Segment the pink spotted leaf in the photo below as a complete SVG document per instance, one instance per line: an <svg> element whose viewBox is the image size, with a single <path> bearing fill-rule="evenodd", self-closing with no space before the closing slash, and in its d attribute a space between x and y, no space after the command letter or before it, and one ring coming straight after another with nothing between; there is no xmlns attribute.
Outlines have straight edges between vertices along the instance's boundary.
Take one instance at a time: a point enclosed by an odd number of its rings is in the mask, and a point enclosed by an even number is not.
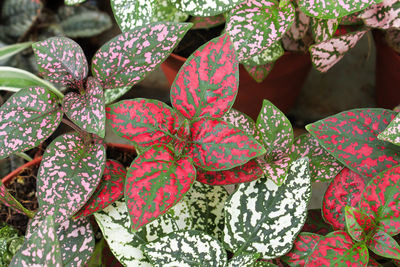
<svg viewBox="0 0 400 267"><path fill-rule="evenodd" d="M116 161L112 160L107 160L106 163L102 179L99 184L96 190L86 204L82 207L80 211L74 215L74 218L78 218L84 216L88 216L92 214L97 211L102 210L119 199L123 196L123 190L126 173L125 167L120 163Z"/></svg>
<svg viewBox="0 0 400 267"><path fill-rule="evenodd" d="M311 31L313 36L316 43L324 42L333 37L339 25L339 19L330 19L324 20L326 19L311 18Z"/></svg>
<svg viewBox="0 0 400 267"><path fill-rule="evenodd" d="M262 65L256 66L244 65L244 67L249 74L256 82L260 83L265 80L268 75L271 71L274 65L274 62L273 62Z"/></svg>
<svg viewBox="0 0 400 267"><path fill-rule="evenodd" d="M225 18L223 14L220 15L203 17L194 16L196 17L191 17L189 21L192 23L193 23L193 27L190 29L208 29L222 24L225 23Z"/></svg>
<svg viewBox="0 0 400 267"><path fill-rule="evenodd" d="M316 138L320 145L326 149L329 153L350 169L366 177L372 177L385 170L400 163L400 152L394 149L392 144L377 139L377 135L383 131L394 117L396 113L392 111L383 109L356 109L343 112L316 122L306 126L306 129Z"/></svg>
<svg viewBox="0 0 400 267"><path fill-rule="evenodd" d="M166 212L183 198L183 197L190 188L196 177L196 172L195 168L188 157L182 157L177 160L174 157L174 151L162 143L151 147L135 159L132 163L127 173L124 192L125 200L129 213L132 224L131 225L134 231L154 220Z"/></svg>
<svg viewBox="0 0 400 267"><path fill-rule="evenodd" d="M234 127L242 129L245 133L252 136L255 134L256 126L256 125L252 118L251 118L245 114L244 113L232 108L222 116L222 119L227 122L233 125Z"/></svg>
<svg viewBox="0 0 400 267"><path fill-rule="evenodd" d="M14 153L22 152L35 147L45 140L55 131L62 119L62 112L59 103L58 97L53 93L47 89L39 87L34 87L22 89L9 98L6 103L0 107L0 158L4 158Z"/></svg>
<svg viewBox="0 0 400 267"><path fill-rule="evenodd" d="M230 36L238 56L239 62L250 58L268 48L274 43L279 40L292 24L295 18L295 10L292 3L280 8L278 1L268 0L247 0L230 10L227 20L226 31Z"/></svg>
<svg viewBox="0 0 400 267"><path fill-rule="evenodd" d="M57 224L69 218L74 214L85 204L92 194L100 181L105 165L105 150L104 146L96 142L92 144L86 144L77 133L69 133L57 137L47 148L43 157L38 173L37 187L39 208L46 214L54 215Z"/></svg>
<svg viewBox="0 0 400 267"><path fill-rule="evenodd" d="M353 32L347 33L343 35L334 37L311 46L310 51L312 61L316 69L321 72L326 72L332 67L339 61L340 61L347 52L356 45L359 40L363 37L367 30L361 30Z"/></svg>
<svg viewBox="0 0 400 267"><path fill-rule="evenodd" d="M400 28L400 6L398 0L382 0L380 4L373 5L363 11L359 16L364 22L368 26L374 28L386 29L393 28Z"/></svg>
<svg viewBox="0 0 400 267"><path fill-rule="evenodd" d="M306 15L306 14L302 12L296 2L295 9L295 17L294 22L291 26L286 33L289 37L295 40L299 40L303 38L306 35L310 25L310 17ZM299 1L294 1L297 2Z"/></svg>
<svg viewBox="0 0 400 267"><path fill-rule="evenodd" d="M284 55L284 49L280 41L274 43L269 47L265 49L260 53L253 56L245 60L240 61L241 64L253 66L257 66L271 64L273 63L282 56Z"/></svg>
<svg viewBox="0 0 400 267"><path fill-rule="evenodd" d="M346 227L347 231L355 241L366 241L371 231L375 229L376 226L375 223L370 216L369 216L364 212L355 207L345 206L345 215Z"/></svg>
<svg viewBox="0 0 400 267"><path fill-rule="evenodd" d="M104 89L108 89L131 86L144 79L146 75L158 67L169 55L186 32L192 25L187 23L159 22L161 23L151 23L141 27L134 28L115 37L100 48L96 53L92 61L92 70L93 76L101 82Z"/></svg>
<svg viewBox="0 0 400 267"><path fill-rule="evenodd" d="M308 258L305 266L365 266L368 262L369 255L367 247L362 243L355 243L350 236L346 232L342 231L336 231L331 233L324 237L320 238L320 240L311 254Z"/></svg>
<svg viewBox="0 0 400 267"><path fill-rule="evenodd" d="M308 157L310 160L310 171L311 177L313 182L322 182L327 181L333 179L343 168L343 166L321 146L318 142L312 135L308 133L299 136L295 139L293 148L292 157L296 159L303 157Z"/></svg>
<svg viewBox="0 0 400 267"><path fill-rule="evenodd" d="M383 230L381 229L377 229L376 233L371 237L367 243L368 248L372 250L375 254L377 254L386 258L390 258L400 260L400 247L396 240Z"/></svg>
<svg viewBox="0 0 400 267"><path fill-rule="evenodd" d="M293 267L299 267L304 266L307 259L311 254L318 243L321 237L320 235L312 233L305 232L301 232L296 238L294 242L293 247L290 252L280 258L283 260L283 261Z"/></svg>
<svg viewBox="0 0 400 267"><path fill-rule="evenodd" d="M394 144L400 146L400 112L390 123L385 130L378 135L378 139L380 140L389 142Z"/></svg>
<svg viewBox="0 0 400 267"><path fill-rule="evenodd" d="M89 76L86 87L86 91L83 95L73 92L68 93L63 100L63 110L67 116L71 119L71 121L87 132L96 134L104 139L105 131L105 119L106 121L105 111L104 94L100 82L93 78Z"/></svg>
<svg viewBox="0 0 400 267"><path fill-rule="evenodd" d="M224 170L232 168L243 164L254 158L259 156L265 153L265 149L257 142L253 136L247 134L240 129L226 122L219 119L207 118L201 118L191 122L191 138L188 144L188 153L192 158L195 165L201 168L209 171Z"/></svg>
<svg viewBox="0 0 400 267"><path fill-rule="evenodd" d="M365 179L363 177L347 168L345 168L333 179L326 191L324 197L322 207L323 215L326 221L330 224L336 229L345 230L345 206L355 207L359 202L361 198L362 193L366 185Z"/></svg>
<svg viewBox="0 0 400 267"><path fill-rule="evenodd" d="M32 217L33 216L33 212L32 212L27 209L17 200L10 194L4 184L0 181L0 202L5 205L22 214L26 214L27 216Z"/></svg>
<svg viewBox="0 0 400 267"><path fill-rule="evenodd" d="M171 102L174 108L188 120L204 117L220 117L231 108L236 97L239 79L238 64L233 47L229 39L228 35L225 34L210 41L198 49L189 57L180 70L171 88Z"/></svg>
<svg viewBox="0 0 400 267"><path fill-rule="evenodd" d="M79 86L87 76L88 72L88 64L84 53L81 47L74 41L65 37L53 37L44 41L38 42L32 45L33 51L34 51L38 67L41 75L51 82L60 84L66 86Z"/></svg>
<svg viewBox="0 0 400 267"><path fill-rule="evenodd" d="M367 186L362 194L361 200L359 208L372 217L380 228L390 235L393 236L400 233L400 166L397 166L383 172L372 179Z"/></svg>
<svg viewBox="0 0 400 267"><path fill-rule="evenodd" d="M133 142L140 147L145 147L160 143L163 144L167 144L171 142L175 133L179 126L179 121L177 113L171 108L162 102L161 101L138 98L131 100L124 100L108 106L106 108L106 114L107 118L110 122L110 125L116 134Z"/></svg>
<svg viewBox="0 0 400 267"><path fill-rule="evenodd" d="M271 155L266 154L260 157L256 160L266 178L271 180L279 186L283 183L287 175L288 169L292 161L291 157L279 151L278 153Z"/></svg>

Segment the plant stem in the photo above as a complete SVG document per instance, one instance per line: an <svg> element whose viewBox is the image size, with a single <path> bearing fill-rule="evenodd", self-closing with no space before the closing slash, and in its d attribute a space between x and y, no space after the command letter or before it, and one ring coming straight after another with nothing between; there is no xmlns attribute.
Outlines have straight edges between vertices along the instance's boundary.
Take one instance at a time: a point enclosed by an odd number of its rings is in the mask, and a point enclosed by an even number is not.
<svg viewBox="0 0 400 267"><path fill-rule="evenodd" d="M80 134L83 135L83 130L82 130L72 122L64 118L62 118L62 122L67 125L74 129L76 131Z"/></svg>
<svg viewBox="0 0 400 267"><path fill-rule="evenodd" d="M21 152L22 153L16 153L14 154L28 161L32 161L33 160L30 156L25 153Z"/></svg>

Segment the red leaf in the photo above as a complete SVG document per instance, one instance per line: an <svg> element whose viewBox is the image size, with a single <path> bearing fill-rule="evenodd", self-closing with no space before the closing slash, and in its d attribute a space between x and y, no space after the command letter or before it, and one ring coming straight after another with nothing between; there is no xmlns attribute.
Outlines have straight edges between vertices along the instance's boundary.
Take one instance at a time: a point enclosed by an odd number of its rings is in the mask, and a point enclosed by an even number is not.
<svg viewBox="0 0 400 267"><path fill-rule="evenodd" d="M376 227L375 223L372 219L371 217L370 217L362 211L356 208L346 206L345 209L345 213L346 227L348 232L352 237L354 240L359 241L364 241L366 240L369 233Z"/></svg>
<svg viewBox="0 0 400 267"><path fill-rule="evenodd" d="M316 246L320 240L321 236L313 233L301 232L297 237L290 252L282 257L282 260L291 266L304 266L308 257Z"/></svg>
<svg viewBox="0 0 400 267"><path fill-rule="evenodd" d="M375 253L379 255L387 258L391 258L395 259L400 260L400 247L394 238L389 235L382 230L378 229L375 234L371 237L367 243L368 248L369 248Z"/></svg>

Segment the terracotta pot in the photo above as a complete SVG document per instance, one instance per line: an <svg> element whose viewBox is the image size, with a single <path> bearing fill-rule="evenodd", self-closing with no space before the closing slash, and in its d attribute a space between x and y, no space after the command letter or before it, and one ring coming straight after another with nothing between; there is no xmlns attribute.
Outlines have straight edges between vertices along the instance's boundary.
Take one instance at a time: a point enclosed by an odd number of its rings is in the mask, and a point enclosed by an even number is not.
<svg viewBox="0 0 400 267"><path fill-rule="evenodd" d="M247 72L241 64L239 68L239 91L233 107L245 113L254 119L256 119L260 111L262 105L263 99L268 99L281 110L286 113L294 105L304 83L311 66L310 56L307 54L298 54L287 52L282 57L277 60L273 69L263 82L257 83ZM180 68L187 59L172 53L168 59L160 66L171 86Z"/></svg>
<svg viewBox="0 0 400 267"><path fill-rule="evenodd" d="M400 104L400 55L387 45L382 32L378 31L374 31L373 34L376 46L376 70L375 74L376 76L375 97L377 105L384 108L391 109L395 107Z"/></svg>

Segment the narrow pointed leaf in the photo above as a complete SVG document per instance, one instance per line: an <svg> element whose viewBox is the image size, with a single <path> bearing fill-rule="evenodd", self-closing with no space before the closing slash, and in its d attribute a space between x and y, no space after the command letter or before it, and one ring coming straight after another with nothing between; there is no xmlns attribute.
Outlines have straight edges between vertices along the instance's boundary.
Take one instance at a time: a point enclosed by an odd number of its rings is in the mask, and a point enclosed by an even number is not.
<svg viewBox="0 0 400 267"><path fill-rule="evenodd" d="M279 187L269 180L262 179L244 184L240 184L238 189L227 201L225 208L226 212L224 234L224 239L225 247L237 254L243 252L256 253L260 253L263 259L271 259L284 255L291 249L293 241L305 222L306 218L307 205L311 195L311 183L308 170L308 160L303 158L296 161L291 165L289 172L284 184Z"/></svg>
<svg viewBox="0 0 400 267"><path fill-rule="evenodd" d="M227 267L239 267L237 266L244 267L252 267L256 266L254 265L259 257L259 254L257 253L253 254L243 254L236 256L229 260Z"/></svg>
<svg viewBox="0 0 400 267"><path fill-rule="evenodd" d="M76 132L71 134L65 134L56 138L47 148L43 157L38 173L37 187L38 189L38 202L41 209L47 214L54 214L57 223L63 222L74 214L85 204L92 194L100 181L105 165L105 149L103 145L97 143L85 145L83 141Z"/></svg>
<svg viewBox="0 0 400 267"><path fill-rule="evenodd" d="M64 0L64 3L67 5L74 5L85 2L87 0Z"/></svg>
<svg viewBox="0 0 400 267"><path fill-rule="evenodd" d="M301 232L297 237L294 242L293 247L290 252L280 258L292 267L296 267L305 266L306 260L311 254L321 238L321 236L313 233Z"/></svg>
<svg viewBox="0 0 400 267"><path fill-rule="evenodd" d="M273 68L274 64L274 62L270 63L268 63L263 65L257 66L244 65L244 67L249 74L256 82L260 83L266 79L266 78Z"/></svg>
<svg viewBox="0 0 400 267"><path fill-rule="evenodd" d="M232 126L232 125L221 120L209 118L201 118L192 122L191 127L192 136L188 146L188 153L192 158L195 165L206 170L220 170L229 169L245 163L255 157L262 155L265 151L263 147L251 136L249 136L239 129Z"/></svg>
<svg viewBox="0 0 400 267"><path fill-rule="evenodd" d="M400 211L399 213L400 205L400 166L396 166L374 177L369 183L362 194L360 205L360 209L364 211L375 220L380 228L390 235L393 236L400 233Z"/></svg>
<svg viewBox="0 0 400 267"><path fill-rule="evenodd" d="M295 10L292 3L280 8L278 1L268 0L247 0L231 9L228 15L226 31L230 36L238 56L239 61L245 60L260 53L265 49L269 48L272 44L279 40L291 25L293 23L295 16Z"/></svg>
<svg viewBox="0 0 400 267"><path fill-rule="evenodd" d="M323 215L326 221L333 226L334 229L341 230L345 229L345 206L355 207L359 202L361 198L362 193L366 185L365 179L363 177L347 168L344 168L332 181L326 191L323 200L322 207Z"/></svg>
<svg viewBox="0 0 400 267"><path fill-rule="evenodd" d="M316 43L324 42L333 37L339 25L339 19L330 19L324 20L326 19L311 18L311 31L313 36Z"/></svg>
<svg viewBox="0 0 400 267"><path fill-rule="evenodd" d="M378 135L378 139L380 140L389 142L394 144L400 146L400 112L390 123L385 130Z"/></svg>
<svg viewBox="0 0 400 267"><path fill-rule="evenodd" d="M194 118L209 117L221 117L224 113L228 111L233 104L237 93L239 79L238 64L233 47L229 39L228 35L225 34L210 41L199 48L189 57L180 70L171 88L171 102L174 108L185 117L190 120Z"/></svg>
<svg viewBox="0 0 400 267"><path fill-rule="evenodd" d="M154 265L159 266L207 266L224 267L227 263L227 255L220 242L207 234L193 230L181 231L172 233L155 241L143 245L142 248L149 259Z"/></svg>
<svg viewBox="0 0 400 267"><path fill-rule="evenodd" d="M366 266L369 257L367 247L362 243L354 243L350 236L346 232L342 231L335 231L320 239L318 243L312 253L308 258L305 266Z"/></svg>
<svg viewBox="0 0 400 267"><path fill-rule="evenodd" d="M32 45L32 42L25 42L23 43L19 43L11 45L8 45L0 48L0 61L2 61L6 60L24 50Z"/></svg>
<svg viewBox="0 0 400 267"><path fill-rule="evenodd" d="M368 248L372 250L375 253L386 258L390 258L400 260L400 247L396 240L384 231L380 229L378 229L376 233L370 238L367 244Z"/></svg>
<svg viewBox="0 0 400 267"><path fill-rule="evenodd" d="M360 11L372 5L377 4L383 0L379 0L355 1L349 0L342 0L344 1L336 0L327 0L315 1L300 0L299 5L300 9L306 14L311 17L316 17L322 19L331 19L340 18L347 15Z"/></svg>
<svg viewBox="0 0 400 267"><path fill-rule="evenodd" d="M331 38L325 41L315 44L310 47L310 52L312 61L316 69L321 72L326 72L339 61L340 61L347 52L356 45L358 41L362 38L367 31L365 29L360 31L352 32L347 34Z"/></svg>
<svg viewBox="0 0 400 267"><path fill-rule="evenodd" d="M82 216L87 216L92 214L97 211L101 210L105 208L119 199L123 196L123 190L126 173L125 167L120 163L116 161L112 160L107 160L105 166L103 176L96 190L91 197L81 209L78 213L74 215L74 218L78 218Z"/></svg>
<svg viewBox="0 0 400 267"><path fill-rule="evenodd" d="M138 98L139 99L128 100L124 100L106 107L106 116L110 121L110 125L116 134L133 142L141 147L145 147L157 144L168 144L173 140L172 135L174 135L179 126L179 120L175 111L161 101Z"/></svg>
<svg viewBox="0 0 400 267"><path fill-rule="evenodd" d="M86 91L84 95L72 92L67 94L63 100L63 110L68 117L79 127L87 132L96 134L104 139L105 131L105 119L106 121L105 110L104 95L103 90L99 82L91 77L89 77L86 87Z"/></svg>
<svg viewBox="0 0 400 267"><path fill-rule="evenodd" d="M189 158L184 156L175 161L173 151L168 147L164 145L156 145L151 147L135 159L130 167L126 178L124 196L131 218L133 230L137 230L142 226L154 220L180 201L190 188L195 179L196 171Z"/></svg>
<svg viewBox="0 0 400 267"><path fill-rule="evenodd" d="M205 17L214 16L228 11L235 6L244 0L170 0L169 2L173 5L178 9L193 16L198 16Z"/></svg>
<svg viewBox="0 0 400 267"><path fill-rule="evenodd" d="M281 57L284 53L285 51L280 41L273 43L271 46L266 49L265 49L260 53L255 55L245 60L243 60L239 63L252 66L256 66L270 64L274 63L277 59Z"/></svg>
<svg viewBox="0 0 400 267"><path fill-rule="evenodd" d="M396 28L400 28L400 3L395 0L382 0L380 4L373 5L366 9L361 13L359 17L363 20L366 25L370 27L383 29Z"/></svg>
<svg viewBox="0 0 400 267"><path fill-rule="evenodd" d="M99 49L94 56L92 63L92 72L94 77L101 81L104 89L108 89L131 86L145 78L146 74L154 70L166 59L192 24L165 22L163 23L153 23L127 31L113 38Z"/></svg>
<svg viewBox="0 0 400 267"><path fill-rule="evenodd" d="M376 228L375 223L372 218L362 211L354 207L346 206L345 209L345 215L346 227L347 231L354 240L359 241L367 241L367 236L372 230Z"/></svg>
<svg viewBox="0 0 400 267"><path fill-rule="evenodd" d="M59 106L58 98L55 94L48 90L40 87L34 87L21 90L8 99L7 102L0 107L0 158L4 158L14 153L25 151L38 145L45 140L55 131L62 119L62 112Z"/></svg>
<svg viewBox="0 0 400 267"><path fill-rule="evenodd" d="M4 184L0 181L0 199L1 203L7 206L20 213L25 214L30 217L33 216L33 212L27 209L9 193L7 189Z"/></svg>
<svg viewBox="0 0 400 267"><path fill-rule="evenodd" d="M38 67L41 75L51 82L61 84L65 86L74 85L83 81L86 77L88 73L88 65L83 51L79 45L74 41L65 37L53 37L44 41L38 42L32 45L35 55Z"/></svg>
<svg viewBox="0 0 400 267"><path fill-rule="evenodd" d="M390 143L384 142L377 139L377 135L385 129L396 113L389 110L379 109L356 109L343 112L306 126L306 128L328 152L342 163L352 170L364 176L372 177L392 166L394 166L400 163L400 152L394 149Z"/></svg>

